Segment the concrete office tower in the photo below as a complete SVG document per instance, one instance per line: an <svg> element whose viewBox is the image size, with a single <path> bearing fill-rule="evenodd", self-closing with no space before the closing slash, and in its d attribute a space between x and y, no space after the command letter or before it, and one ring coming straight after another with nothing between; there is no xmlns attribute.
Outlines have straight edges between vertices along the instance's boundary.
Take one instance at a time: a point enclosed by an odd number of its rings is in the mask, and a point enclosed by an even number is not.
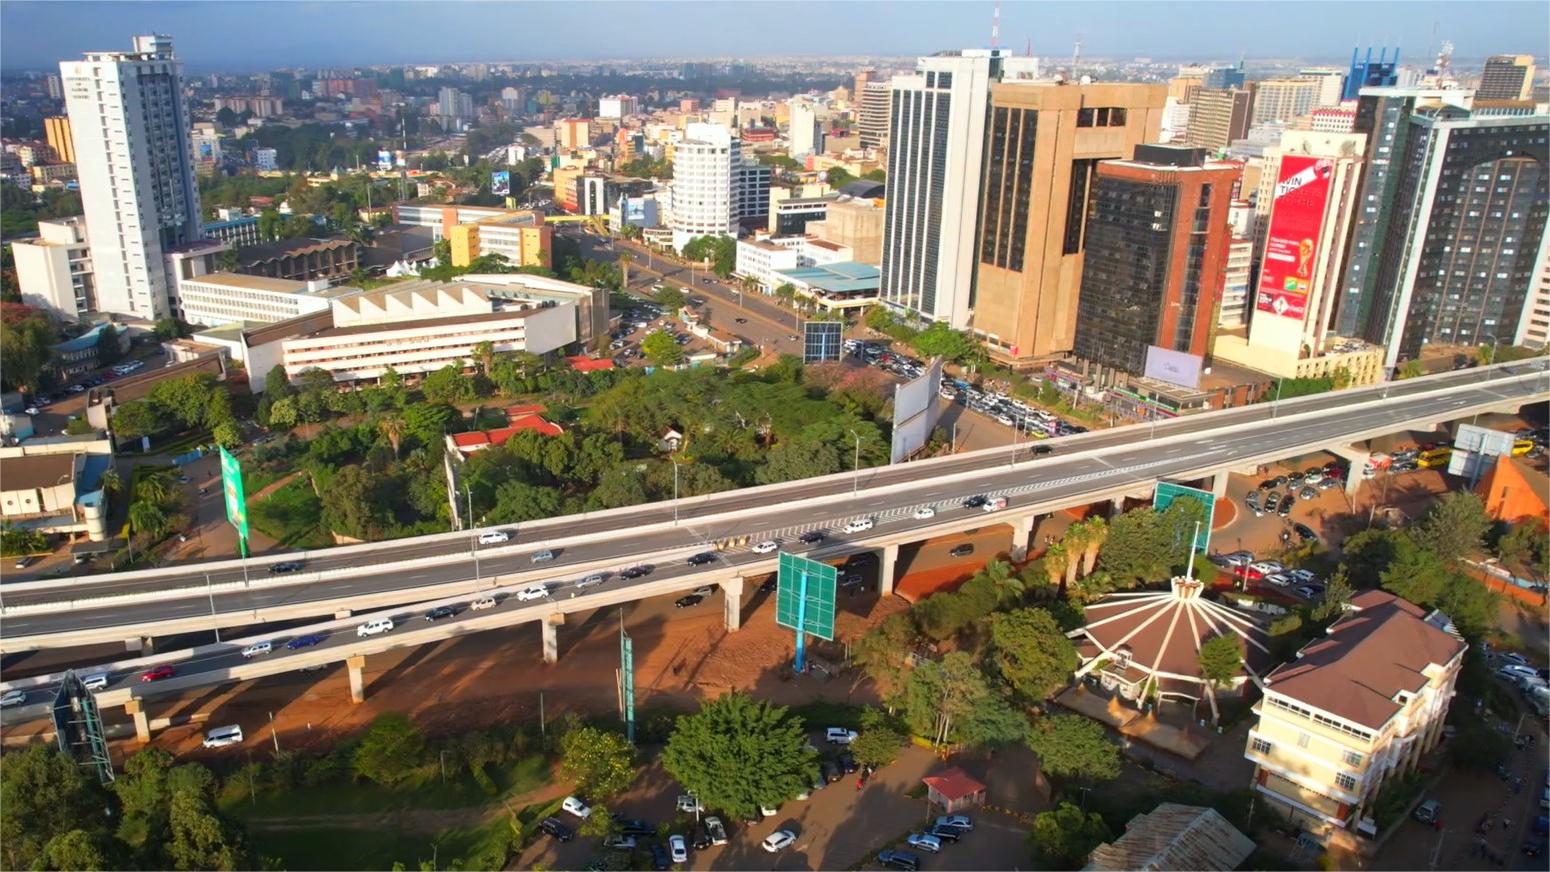
<svg viewBox="0 0 1550 872"><path fill-rule="evenodd" d="M1264 80L1258 83L1254 93L1251 123L1256 124L1271 120L1287 121L1309 114L1316 106L1322 83L1311 79Z"/></svg>
<svg viewBox="0 0 1550 872"><path fill-rule="evenodd" d="M1381 237L1371 277L1373 293L1363 327L1369 341L1387 345L1386 367L1419 357L1425 345L1472 346L1510 343L1517 336L1536 270L1545 255L1547 209L1550 205L1550 116L1479 116L1452 106L1424 106L1406 120L1411 129L1400 169L1402 177L1393 200L1389 232Z"/></svg>
<svg viewBox="0 0 1550 872"><path fill-rule="evenodd" d="M1238 329L1247 326L1251 279L1255 245L1251 237L1237 235L1234 229L1235 234L1229 244L1226 269L1224 275L1222 297L1219 309L1218 326L1224 329Z"/></svg>
<svg viewBox="0 0 1550 872"><path fill-rule="evenodd" d="M799 159L814 154L823 152L824 135L815 104L809 98L795 97L789 101L789 127L788 140L789 156Z"/></svg>
<svg viewBox="0 0 1550 872"><path fill-rule="evenodd" d="M1343 96L1346 71L1330 67L1313 67L1300 69L1296 78L1315 81L1319 87L1314 105L1319 108L1337 106L1344 100Z"/></svg>
<svg viewBox="0 0 1550 872"><path fill-rule="evenodd" d="M1498 100L1525 101L1531 99L1535 67L1533 55L1496 55L1488 58L1484 65L1476 96L1480 100Z"/></svg>
<svg viewBox="0 0 1550 872"><path fill-rule="evenodd" d="M999 82L991 88L990 127L986 136L972 328L996 360L1021 367L1072 350L1093 179L1099 161L1130 158L1138 145L1156 141L1166 100L1165 85L1107 83L1085 85L1027 82Z"/></svg>
<svg viewBox="0 0 1550 872"><path fill-rule="evenodd" d="M867 81L860 97L859 125L860 129L860 145L864 148L886 148L888 143L889 109L891 102L891 90L890 83L886 81Z"/></svg>
<svg viewBox="0 0 1550 872"><path fill-rule="evenodd" d="M1140 144L1131 160L1105 160L1096 165L1091 213L1088 224L1074 347L1075 356L1102 368L1099 383L1112 383L1111 373L1143 374L1149 345L1202 357L1210 352L1231 241L1228 212L1239 167L1208 162L1205 149Z"/></svg>
<svg viewBox="0 0 1550 872"><path fill-rule="evenodd" d="M1254 92L1246 89L1202 90L1196 94L1191 106L1187 128L1186 141L1189 146L1205 148L1217 153L1225 150L1232 141L1245 138L1249 129L1254 105Z"/></svg>
<svg viewBox="0 0 1550 872"><path fill-rule="evenodd" d="M438 93L438 107L440 115L449 122L452 127L460 129L475 115L471 96L454 88L448 87L442 87Z"/></svg>
<svg viewBox="0 0 1550 872"><path fill-rule="evenodd" d="M674 145L674 176L670 191L670 224L674 247L680 249L692 239L701 236L736 236L742 209L741 171L742 167L741 142L724 126L700 122L687 124L683 138Z"/></svg>
<svg viewBox="0 0 1550 872"><path fill-rule="evenodd" d="M135 36L131 52L88 52L83 61L63 61L60 65L95 276L97 303L100 310L153 321L173 314L169 296L174 278L167 274L163 254L202 237L202 217L191 152L190 118L182 87L182 71L168 36Z"/></svg>
<svg viewBox="0 0 1550 872"><path fill-rule="evenodd" d="M1397 69L1399 50L1395 49L1393 58L1389 60L1386 47L1381 50L1377 61L1372 60L1372 47L1366 50L1365 56L1359 59L1359 49L1353 48L1351 63L1346 77L1342 99L1346 100L1357 99L1362 89L1370 87L1393 87L1399 85Z"/></svg>
<svg viewBox="0 0 1550 872"><path fill-rule="evenodd" d="M972 49L946 52L918 59L916 74L892 78L886 191L886 213L880 298L884 304L913 317L967 327L974 296L974 245L988 95L991 83L1001 78L1007 66L1033 66L1033 59L1016 59L1005 49Z"/></svg>

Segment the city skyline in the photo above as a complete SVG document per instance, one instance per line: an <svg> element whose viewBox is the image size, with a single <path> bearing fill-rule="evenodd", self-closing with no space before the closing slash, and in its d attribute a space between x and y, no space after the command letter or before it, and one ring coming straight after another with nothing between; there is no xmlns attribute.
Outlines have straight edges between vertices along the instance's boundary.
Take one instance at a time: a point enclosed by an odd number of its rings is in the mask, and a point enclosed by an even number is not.
<svg viewBox="0 0 1550 872"><path fill-rule="evenodd" d="M735 56L748 57L877 55L906 57L945 49L988 46L994 2L978 0L960 3L748 3L716 5L717 17L691 14L713 4L697 2L586 4L608 14L588 15L587 22L615 32L575 27L576 3L264 3L122 3L7 3L0 11L0 43L7 71L46 70L85 51L116 50L129 33L163 32L173 36L189 71L250 71L277 67ZM1000 45L1021 53L1031 41L1034 55L1068 59L1078 38L1087 57L1228 60L1238 57L1338 60L1354 45L1398 46L1406 60L1424 64L1440 40L1451 40L1459 60L1510 51L1546 55L1543 35L1550 31L1550 6L1512 0L1462 4L1376 0L1363 3L1154 3L1092 2L1006 2L1001 10ZM229 38L258 19L266 24L265 40L244 44ZM468 28L468 16L476 12L489 19L511 16L512 30L495 27ZM731 27L731 10L760 17L758 28ZM58 28L58 16L68 8L71 27ZM881 15L884 9L909 10L909 14ZM1318 10L1339 11L1335 22ZM375 23L362 28L363 13Z"/></svg>

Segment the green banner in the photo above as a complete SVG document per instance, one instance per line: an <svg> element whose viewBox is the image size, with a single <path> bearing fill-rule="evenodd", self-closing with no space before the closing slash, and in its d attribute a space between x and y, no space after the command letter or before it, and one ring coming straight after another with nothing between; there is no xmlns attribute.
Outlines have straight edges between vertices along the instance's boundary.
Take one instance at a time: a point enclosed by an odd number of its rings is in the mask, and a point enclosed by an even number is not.
<svg viewBox="0 0 1550 872"><path fill-rule="evenodd" d="M776 620L778 625L833 641L834 636L835 608L837 584L836 568L825 563L783 552L779 554L776 605Z"/></svg>
<svg viewBox="0 0 1550 872"><path fill-rule="evenodd" d="M237 530L241 543L242 554L246 556L249 533L241 469L238 460L223 447L220 447L220 457L226 513L228 520Z"/></svg>

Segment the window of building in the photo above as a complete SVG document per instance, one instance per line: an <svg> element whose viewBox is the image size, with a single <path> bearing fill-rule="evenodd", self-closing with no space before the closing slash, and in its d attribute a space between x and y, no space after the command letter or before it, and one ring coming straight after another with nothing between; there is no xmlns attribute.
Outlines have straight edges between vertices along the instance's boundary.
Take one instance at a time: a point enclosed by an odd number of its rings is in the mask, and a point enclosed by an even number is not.
<svg viewBox="0 0 1550 872"><path fill-rule="evenodd" d="M1250 744L1254 752L1266 755L1270 755L1272 748L1272 744L1262 738L1255 737Z"/></svg>
<svg viewBox="0 0 1550 872"><path fill-rule="evenodd" d="M1365 757L1361 754L1353 751L1347 751L1344 755L1344 760L1347 765L1354 767L1360 767Z"/></svg>
<svg viewBox="0 0 1550 872"><path fill-rule="evenodd" d="M1338 773L1335 780L1338 787L1347 791L1354 791L1358 783L1356 778L1346 773Z"/></svg>

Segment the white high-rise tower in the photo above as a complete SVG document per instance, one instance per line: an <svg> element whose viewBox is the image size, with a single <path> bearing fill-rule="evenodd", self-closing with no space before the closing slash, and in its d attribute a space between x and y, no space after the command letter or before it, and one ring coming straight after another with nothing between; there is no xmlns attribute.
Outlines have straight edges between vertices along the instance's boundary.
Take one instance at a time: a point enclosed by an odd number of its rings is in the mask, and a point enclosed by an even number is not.
<svg viewBox="0 0 1550 872"><path fill-rule="evenodd" d="M192 158L190 118L181 82L183 72L167 35L135 36L131 52L88 52L81 61L65 61L60 65L95 276L100 310L154 320L172 315L169 292L175 278L168 275L163 254L202 237L202 217Z"/></svg>

